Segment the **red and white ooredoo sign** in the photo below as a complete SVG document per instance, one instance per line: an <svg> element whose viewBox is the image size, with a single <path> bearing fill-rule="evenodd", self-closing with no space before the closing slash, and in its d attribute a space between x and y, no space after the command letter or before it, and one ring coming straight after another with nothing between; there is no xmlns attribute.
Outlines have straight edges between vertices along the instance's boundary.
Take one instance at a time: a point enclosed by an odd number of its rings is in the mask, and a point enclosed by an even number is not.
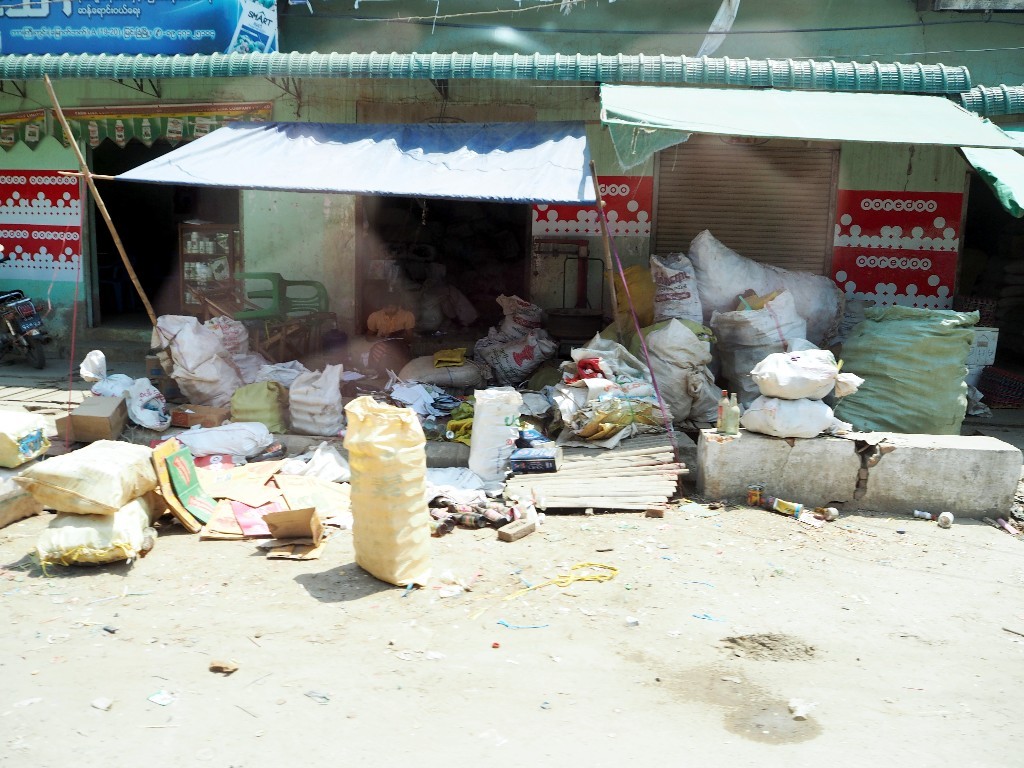
<svg viewBox="0 0 1024 768"><path fill-rule="evenodd" d="M0 171L0 241L8 258L0 266L0 278L6 286L15 280L76 281L78 275L82 249L82 204L79 179L52 171Z"/></svg>
<svg viewBox="0 0 1024 768"><path fill-rule="evenodd" d="M651 212L653 205L653 176L599 176L597 181L605 204L610 236L638 236L649 237L651 233ZM533 206L532 234L537 237L564 237L598 236L602 234L597 208L593 206L541 204Z"/></svg>
<svg viewBox="0 0 1024 768"><path fill-rule="evenodd" d="M871 300L880 305L898 305L945 310L952 305L962 225L963 194L959 193L839 190L834 240L833 278L849 299Z"/></svg>

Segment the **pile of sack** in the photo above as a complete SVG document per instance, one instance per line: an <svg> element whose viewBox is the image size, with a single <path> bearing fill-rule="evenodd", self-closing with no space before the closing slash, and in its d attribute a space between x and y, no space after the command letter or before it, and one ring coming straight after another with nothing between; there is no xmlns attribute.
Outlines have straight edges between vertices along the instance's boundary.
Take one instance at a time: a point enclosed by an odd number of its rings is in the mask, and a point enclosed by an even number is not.
<svg viewBox="0 0 1024 768"><path fill-rule="evenodd" d="M855 392L864 379L850 373L840 373L840 367L831 351L812 348L797 351L769 354L752 369L750 376L760 394L749 405L740 418L740 425L749 431L785 438L812 438L824 432L836 432L851 429L850 425L835 418L832 410L823 400L834 392L840 398Z"/></svg>
<svg viewBox="0 0 1024 768"><path fill-rule="evenodd" d="M312 435L338 435L344 428L344 416L341 393L343 365L327 365L323 371L310 371L298 361L273 364L258 354L249 354L248 334L243 323L224 317L214 318L202 325L195 317L166 315L159 317L152 344L158 349L162 364L192 404L219 407L230 406L232 420L236 422L258 422L272 432L292 431Z"/></svg>
<svg viewBox="0 0 1024 768"><path fill-rule="evenodd" d="M584 347L571 350L572 360L561 364L562 379L550 392L563 426L557 440L559 444L594 446L613 448L624 439L640 434L664 431L673 419L668 406L660 402L648 368L622 345L597 336Z"/></svg>
<svg viewBox="0 0 1024 768"><path fill-rule="evenodd" d="M150 524L163 510L162 502L154 493L158 483L150 448L120 441L97 441L75 451L34 464L14 479L41 505L58 513L37 539L37 552L41 564L101 564L134 559L151 549L157 533Z"/></svg>
<svg viewBox="0 0 1024 768"><path fill-rule="evenodd" d="M516 296L501 295L496 299L505 314L500 327L490 329L487 336L477 341L474 348L474 356L490 368L499 385L515 386L526 380L543 362L553 357L557 349L557 344L543 328L544 316L543 309Z"/></svg>

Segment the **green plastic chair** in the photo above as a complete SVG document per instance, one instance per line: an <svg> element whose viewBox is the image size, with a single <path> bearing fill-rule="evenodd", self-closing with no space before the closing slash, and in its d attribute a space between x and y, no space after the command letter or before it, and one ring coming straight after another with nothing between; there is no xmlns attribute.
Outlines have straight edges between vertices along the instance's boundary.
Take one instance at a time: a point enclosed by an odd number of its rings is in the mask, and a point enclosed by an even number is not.
<svg viewBox="0 0 1024 768"><path fill-rule="evenodd" d="M325 286L318 281L300 280L286 280L280 273L264 272L240 272L235 275L242 286L242 292L249 304L268 302L263 307L235 312L235 320L259 320L264 322L265 338L284 340L295 335L295 331L302 330L304 352L321 352L323 328L328 325L336 328L337 322L336 314L329 311L329 299ZM247 284L252 281L267 283L269 287L250 289ZM301 328L296 328L294 322L298 317L304 320ZM283 353L283 343L278 346L278 353ZM279 326L275 332L274 325Z"/></svg>

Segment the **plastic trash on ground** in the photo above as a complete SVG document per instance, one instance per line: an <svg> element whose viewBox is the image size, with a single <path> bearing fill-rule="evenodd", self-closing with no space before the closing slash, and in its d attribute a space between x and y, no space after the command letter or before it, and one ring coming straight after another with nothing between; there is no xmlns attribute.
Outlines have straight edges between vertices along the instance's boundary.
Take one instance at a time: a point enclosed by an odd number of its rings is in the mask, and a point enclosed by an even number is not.
<svg viewBox="0 0 1024 768"><path fill-rule="evenodd" d="M36 547L39 559L42 564L76 565L81 564L101 564L133 559L151 547L156 535L156 530L150 527L151 511L148 501L143 497L131 501L112 514L90 515L59 513L39 535Z"/></svg>
<svg viewBox="0 0 1024 768"><path fill-rule="evenodd" d="M0 467L14 468L21 465L44 453L50 446L50 442L46 436L46 421L41 415L26 412L0 410Z"/></svg>
<svg viewBox="0 0 1024 768"><path fill-rule="evenodd" d="M519 392L509 386L476 391L468 466L484 483L498 483L504 480L508 470L510 457L518 435L518 423L522 406L522 397Z"/></svg>
<svg viewBox="0 0 1024 768"><path fill-rule="evenodd" d="M184 446L189 448L194 457L199 457L211 455L254 456L273 442L273 436L264 424L257 422L234 422L211 428L192 428L174 436Z"/></svg>
<svg viewBox="0 0 1024 768"><path fill-rule="evenodd" d="M326 442L322 442L314 451L289 459L282 464L278 472L282 474L316 477L329 482L346 482L350 480L351 472L347 460L332 446Z"/></svg>

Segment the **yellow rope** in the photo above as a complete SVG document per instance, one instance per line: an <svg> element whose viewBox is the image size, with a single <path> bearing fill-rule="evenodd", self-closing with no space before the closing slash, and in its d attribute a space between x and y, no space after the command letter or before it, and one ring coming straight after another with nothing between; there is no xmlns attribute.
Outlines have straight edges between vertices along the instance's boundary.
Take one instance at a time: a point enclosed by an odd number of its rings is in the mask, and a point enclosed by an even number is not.
<svg viewBox="0 0 1024 768"><path fill-rule="evenodd" d="M604 564L591 562L582 562L571 566L570 571L586 568L592 568L605 569L605 571L580 574L574 573L568 573L557 576L549 580L517 591L505 597L504 600L510 600L528 592L553 584L562 587L567 587L578 581L595 581L602 582L609 581L617 575L619 571L616 567Z"/></svg>

